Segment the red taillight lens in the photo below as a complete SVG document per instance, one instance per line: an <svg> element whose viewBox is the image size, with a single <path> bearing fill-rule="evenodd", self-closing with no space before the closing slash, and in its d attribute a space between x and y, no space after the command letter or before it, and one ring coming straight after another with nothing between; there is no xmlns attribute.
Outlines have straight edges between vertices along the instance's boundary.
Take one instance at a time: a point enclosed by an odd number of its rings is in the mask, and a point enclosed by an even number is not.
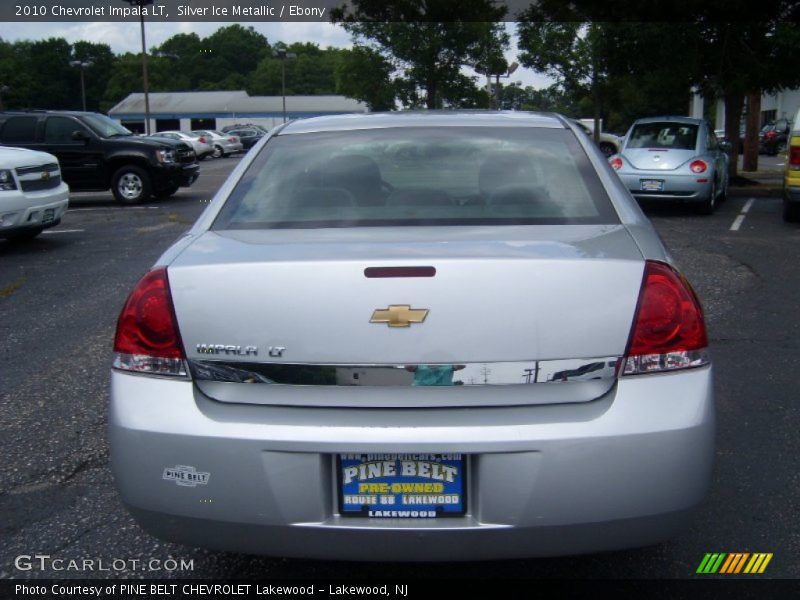
<svg viewBox="0 0 800 600"><path fill-rule="evenodd" d="M199 142L202 143L206 143L206 138L201 136L199 139Z"/></svg>
<svg viewBox="0 0 800 600"><path fill-rule="evenodd" d="M647 261L641 290L625 363L624 374L632 374L672 370L700 366L708 363L706 348L708 344L702 309L696 296L687 281L667 264L653 261Z"/></svg>
<svg viewBox="0 0 800 600"><path fill-rule="evenodd" d="M234 137L232 137L228 140L232 143L236 143L238 142L238 138Z"/></svg>
<svg viewBox="0 0 800 600"><path fill-rule="evenodd" d="M614 170L618 170L623 167L623 162L621 158L617 157L610 159L609 163Z"/></svg>
<svg viewBox="0 0 800 600"><path fill-rule="evenodd" d="M708 167L707 163L702 160L694 160L690 165L690 170L694 173L702 173L706 171Z"/></svg>
<svg viewBox="0 0 800 600"><path fill-rule="evenodd" d="M789 161L789 167L794 170L796 169L800 169L800 146L791 146L789 151L789 155L788 159Z"/></svg>
<svg viewBox="0 0 800 600"><path fill-rule="evenodd" d="M183 366L184 353L173 308L166 268L160 267L146 274L139 282L130 295L118 319L114 348L117 355L114 366L120 369L164 375L186 375Z"/></svg>

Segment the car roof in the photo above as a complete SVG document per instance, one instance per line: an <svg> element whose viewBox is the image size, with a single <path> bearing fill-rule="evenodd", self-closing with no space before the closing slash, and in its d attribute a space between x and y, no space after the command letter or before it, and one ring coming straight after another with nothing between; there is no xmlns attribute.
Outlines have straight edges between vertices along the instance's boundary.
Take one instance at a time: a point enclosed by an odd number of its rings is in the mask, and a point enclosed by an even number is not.
<svg viewBox="0 0 800 600"><path fill-rule="evenodd" d="M633 123L635 124L659 122L673 122L689 124L700 125L706 122L702 119L693 118L681 116L659 116L655 117L650 117L638 119Z"/></svg>
<svg viewBox="0 0 800 600"><path fill-rule="evenodd" d="M535 113L519 111L463 111L431 110L429 111L401 111L381 113L362 113L316 117L291 121L276 134L281 135L329 131L338 131L406 127L510 127L565 128L566 124L561 116L549 113Z"/></svg>

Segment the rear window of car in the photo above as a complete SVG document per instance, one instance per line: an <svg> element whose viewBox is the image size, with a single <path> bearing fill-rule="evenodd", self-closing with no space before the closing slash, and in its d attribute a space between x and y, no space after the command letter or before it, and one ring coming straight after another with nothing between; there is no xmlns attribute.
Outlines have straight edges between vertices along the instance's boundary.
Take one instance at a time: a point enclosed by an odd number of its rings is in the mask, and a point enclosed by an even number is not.
<svg viewBox="0 0 800 600"><path fill-rule="evenodd" d="M635 125L629 137L627 148L657 148L695 150L698 132L698 125L673 122L649 122Z"/></svg>
<svg viewBox="0 0 800 600"><path fill-rule="evenodd" d="M606 224L620 222L591 163L573 133L566 129L463 127L408 127L281 135L272 138L246 170L217 217L212 229L306 228L417 225L560 224Z"/></svg>

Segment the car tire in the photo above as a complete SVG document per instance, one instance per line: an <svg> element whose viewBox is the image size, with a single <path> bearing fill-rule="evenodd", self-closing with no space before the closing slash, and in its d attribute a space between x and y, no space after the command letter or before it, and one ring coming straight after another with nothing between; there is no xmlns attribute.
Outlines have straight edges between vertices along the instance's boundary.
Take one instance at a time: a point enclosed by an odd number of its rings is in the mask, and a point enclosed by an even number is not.
<svg viewBox="0 0 800 600"><path fill-rule="evenodd" d="M791 203L784 201L783 206L783 221L793 223L800 222L800 204L795 203Z"/></svg>
<svg viewBox="0 0 800 600"><path fill-rule="evenodd" d="M717 192L717 186L715 181L712 187L711 192L708 197L700 203L697 207L697 213L704 215L709 215L713 214L716 208L717 202L716 196Z"/></svg>
<svg viewBox="0 0 800 600"><path fill-rule="evenodd" d="M45 228L39 227L37 228L27 228L23 230L18 231L9 233L6 235L6 239L11 242L24 242L29 241L33 239L39 235Z"/></svg>
<svg viewBox="0 0 800 600"><path fill-rule="evenodd" d="M174 195L179 190L180 186L175 186L163 190L154 192L154 197L158 199L166 199Z"/></svg>
<svg viewBox="0 0 800 600"><path fill-rule="evenodd" d="M219 145L215 145L213 155L212 153L213 158L221 158L225 157L225 154L223 148Z"/></svg>
<svg viewBox="0 0 800 600"><path fill-rule="evenodd" d="M606 157L606 159L619 151L611 144L607 142L603 142L599 144L599 148Z"/></svg>
<svg viewBox="0 0 800 600"><path fill-rule="evenodd" d="M122 204L131 205L138 204L150 197L152 188L149 174L141 168L133 165L128 165L117 170L112 178L112 192L116 200Z"/></svg>

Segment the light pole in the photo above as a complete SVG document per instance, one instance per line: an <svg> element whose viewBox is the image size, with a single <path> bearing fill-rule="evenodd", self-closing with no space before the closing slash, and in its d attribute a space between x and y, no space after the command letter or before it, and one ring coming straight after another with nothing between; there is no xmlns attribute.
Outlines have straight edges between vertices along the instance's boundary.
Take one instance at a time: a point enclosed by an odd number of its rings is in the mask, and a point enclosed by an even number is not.
<svg viewBox="0 0 800 600"><path fill-rule="evenodd" d="M85 69L93 65L92 61L73 60L69 62L70 66L79 68L80 70L81 87L82 101L82 108L85 113L87 109L86 101L85 84L85 76L84 78Z"/></svg>
<svg viewBox="0 0 800 600"><path fill-rule="evenodd" d="M294 53L287 52L285 48L279 48L273 51L273 57L281 59L282 69L282 95L283 117L283 123L286 123L287 118L286 107L285 65L287 59L292 59L296 58L296 54Z"/></svg>
<svg viewBox="0 0 800 600"><path fill-rule="evenodd" d="M142 49L143 86L145 105L145 131L146 135L150 135L150 118L149 95L149 85L147 63L147 54L145 38L144 11L140 10L141 37ZM137 6L141 9L148 5L152 5L155 0L121 0L133 6Z"/></svg>

